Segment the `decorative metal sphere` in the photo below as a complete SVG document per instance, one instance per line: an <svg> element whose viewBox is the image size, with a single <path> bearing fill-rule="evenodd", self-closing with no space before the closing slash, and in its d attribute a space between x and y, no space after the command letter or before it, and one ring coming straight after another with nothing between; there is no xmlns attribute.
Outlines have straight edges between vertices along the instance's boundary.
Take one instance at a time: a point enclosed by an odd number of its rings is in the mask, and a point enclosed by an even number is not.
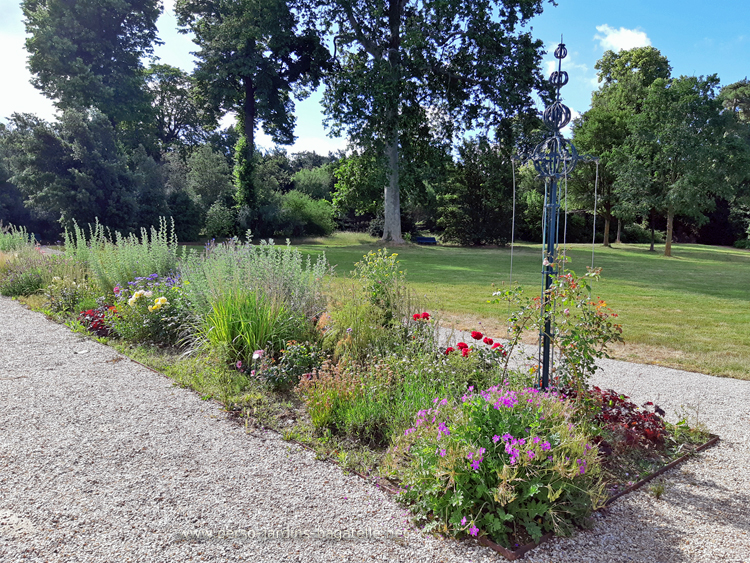
<svg viewBox="0 0 750 563"><path fill-rule="evenodd" d="M542 177L559 178L570 175L575 167L579 158L576 148L569 140L565 139L558 133L542 141L535 149L530 159L533 163L536 170Z"/></svg>
<svg viewBox="0 0 750 563"><path fill-rule="evenodd" d="M567 125L571 120L572 115L570 109L565 105L558 101L555 101L543 111L543 120L546 126L553 131L558 131Z"/></svg>
<svg viewBox="0 0 750 563"><path fill-rule="evenodd" d="M569 79L569 74L565 71L554 71L550 76L550 81L552 85L559 89L567 84Z"/></svg>
<svg viewBox="0 0 750 563"><path fill-rule="evenodd" d="M556 49L555 48L554 56L559 59L561 59L566 58L568 53L566 47L564 43L560 43Z"/></svg>

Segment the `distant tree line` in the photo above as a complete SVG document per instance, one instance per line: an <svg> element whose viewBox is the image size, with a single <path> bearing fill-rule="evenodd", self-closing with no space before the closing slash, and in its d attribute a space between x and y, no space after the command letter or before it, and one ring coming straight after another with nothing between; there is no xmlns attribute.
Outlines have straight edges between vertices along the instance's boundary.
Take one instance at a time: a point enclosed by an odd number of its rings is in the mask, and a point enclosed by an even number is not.
<svg viewBox="0 0 750 563"><path fill-rule="evenodd" d="M32 83L55 103L60 116L53 122L15 113L0 130L0 221L22 223L48 240L58 237L62 227L98 220L126 233L154 223L160 215L173 215L180 240L244 234L249 228L256 236L326 235L336 228L365 229L394 243L423 230L441 234L445 241L474 245L505 244L510 239L513 207L513 162L520 162L545 135L532 95L549 102L551 89L539 70L543 47L523 26L542 10L542 0L513 0L509 2L388 0L385 4L331 0L177 0L175 9L181 29L195 35L197 66L192 74L154 60L158 0L102 0L72 3L64 0L22 0ZM746 80L719 89L718 77L672 77L668 60L652 47L606 53L597 65L601 87L593 95L591 109L573 123L574 141L580 152L600 156L597 235L601 242L665 240L668 254L673 240L748 245L750 222L750 86ZM350 148L340 155L288 154L278 146L294 143L295 102L321 84L325 86L323 105L330 131L348 136ZM593 219L595 167L582 163L566 182L567 240L590 241ZM540 240L544 186L529 166L516 167L516 238ZM259 151L254 140L260 127L279 145L270 152ZM228 111L237 115L237 125L221 131L217 124Z"/></svg>

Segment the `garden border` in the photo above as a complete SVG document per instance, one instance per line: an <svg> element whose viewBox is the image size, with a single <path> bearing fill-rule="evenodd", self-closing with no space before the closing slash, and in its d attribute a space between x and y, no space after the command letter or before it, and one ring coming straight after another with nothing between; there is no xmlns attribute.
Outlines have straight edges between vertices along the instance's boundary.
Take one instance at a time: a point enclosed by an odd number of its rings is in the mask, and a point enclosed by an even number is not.
<svg viewBox="0 0 750 563"><path fill-rule="evenodd" d="M719 442L720 436L709 433L709 440L692 451L671 462L637 482L607 499L603 505L596 511L600 511L610 506L615 500L640 488L658 476L670 470ZM533 542L520 546L516 550L511 550L502 546L483 536L479 537L477 541L481 545L491 549L510 561L522 559L526 553L555 537L554 532L548 532L542 536L538 542ZM342 468L340 464L332 458L328 457L325 461L333 464L345 471L354 474L394 497L398 492L398 487L386 478L369 476L365 475L353 470ZM114 350L129 360L163 377L172 380L169 376L155 369ZM308 445L293 439L284 440L295 444L307 450L317 454L316 450ZM277 430L263 427L268 431L281 435Z"/></svg>

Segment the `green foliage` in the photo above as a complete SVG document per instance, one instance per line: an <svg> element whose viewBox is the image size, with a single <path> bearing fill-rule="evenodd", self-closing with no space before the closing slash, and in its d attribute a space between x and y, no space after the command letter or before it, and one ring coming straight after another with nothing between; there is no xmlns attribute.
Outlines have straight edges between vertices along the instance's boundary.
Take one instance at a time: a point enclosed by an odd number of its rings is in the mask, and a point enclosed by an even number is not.
<svg viewBox="0 0 750 563"><path fill-rule="evenodd" d="M333 208L329 202L321 199L317 200L306 194L293 189L282 196L281 209L282 213L283 235L300 237L304 235L321 236L330 235L335 229L335 223L333 218L334 212Z"/></svg>
<svg viewBox="0 0 750 563"><path fill-rule="evenodd" d="M288 340L303 339L309 335L309 326L306 320L287 308L284 303L274 301L259 290L253 290L241 287L234 287L214 297L211 304L212 310L201 318L196 338L221 352L229 363L241 362L246 363L250 361L257 350L264 350L270 355L282 349Z"/></svg>
<svg viewBox="0 0 750 563"><path fill-rule="evenodd" d="M23 0L22 5L27 35L26 48L30 54L28 64L33 77L31 82L62 109L96 107L115 123L126 121L145 122L148 109L148 97L144 87L143 59L152 53L157 31L156 22L161 12L161 5L155 0L103 0L95 2L68 2L64 0Z"/></svg>
<svg viewBox="0 0 750 563"><path fill-rule="evenodd" d="M232 179L230 169L225 157L212 149L211 145L203 145L193 151L187 162L187 189L196 196L202 207L207 209L217 201L223 201L232 193Z"/></svg>
<svg viewBox="0 0 750 563"><path fill-rule="evenodd" d="M133 281L138 277L144 278L152 274L165 275L177 271L177 264L185 249L180 250L174 231L174 222L168 225L166 219L160 217L159 228L152 227L149 231L141 229L140 238L132 234L126 237L115 231L114 236L97 221L93 226L89 225L89 235L74 222L73 228L65 231L65 250L66 256L86 261L95 277L98 287L107 294L111 294L116 285Z"/></svg>
<svg viewBox="0 0 750 563"><path fill-rule="evenodd" d="M590 270L583 277L576 277L572 271L555 276L549 289L545 291L547 300L544 308L540 297L523 299L520 287L494 294L504 296L494 299L493 303L508 301L521 306L508 317L510 340L508 347L509 358L515 348L521 343L524 333L541 334L547 321L554 321L555 331L550 337L551 344L557 351L558 364L556 372L550 377L550 384L556 388L564 387L587 388L589 379L597 370L596 359L608 358L607 347L612 343L622 341L622 327L613 320L618 317L606 305L605 300L592 298L589 280L598 279L601 269ZM537 364L532 367L532 374L541 367Z"/></svg>
<svg viewBox="0 0 750 563"><path fill-rule="evenodd" d="M77 313L84 309L95 308L96 287L90 283L90 273L87 263L82 260L65 256L61 257L49 256L52 277L45 290L45 296L50 310L59 313ZM81 304L89 305L84 308Z"/></svg>
<svg viewBox="0 0 750 563"><path fill-rule="evenodd" d="M9 225L3 225L0 220L0 252L4 252L7 253L23 249L33 245L34 242L23 226L17 227L11 224Z"/></svg>
<svg viewBox="0 0 750 563"><path fill-rule="evenodd" d="M164 154L171 149L175 149L183 155L192 147L200 143L206 136L202 126L204 120L198 107L193 79L188 73L179 68L164 64L152 64L146 74L146 84L149 92L153 99L153 109L155 116L155 134L160 146L160 152Z"/></svg>
<svg viewBox="0 0 750 563"><path fill-rule="evenodd" d="M29 246L19 249L11 255L0 254L0 295L14 297L31 295L38 292L45 287L51 278L49 262L41 252L33 247Z"/></svg>
<svg viewBox="0 0 750 563"><path fill-rule="evenodd" d="M542 11L542 0L527 0L506 2L438 1L393 3L388 10L379 4L363 1L328 0L315 14L327 28L336 30L336 44L339 55L336 70L328 75L323 103L334 134L346 131L355 143L388 161L385 196L385 240L400 240L400 210L401 162L406 172L415 163L425 163L425 158L400 159L400 148L410 144L412 155L424 155L443 143L450 144L461 131L470 130L480 122L494 128L517 114L534 114L531 92L544 89L540 69L542 43L534 39L524 27L531 18ZM428 114L424 102L427 98L439 111ZM435 48L450 44L450 48Z"/></svg>
<svg viewBox="0 0 750 563"><path fill-rule="evenodd" d="M492 146L487 138L465 142L459 147L459 161L445 190L438 198L439 212L438 226L443 227L442 239L464 245L505 244L510 238L512 211L512 200L511 179L508 174L511 164L505 155L498 153L497 147Z"/></svg>
<svg viewBox="0 0 750 563"><path fill-rule="evenodd" d="M546 531L569 536L575 525L582 525L603 499L599 477L600 466L596 447L592 447L584 430L577 423L573 405L554 394L538 393L536 389L512 390L506 387L494 387L476 394L468 393L459 401L437 395L432 401L432 407L420 409L413 425L394 441L385 463L390 473L401 481L400 500L408 505L427 529L459 537L480 534L510 548L514 539L524 532L537 542Z"/></svg>
<svg viewBox="0 0 750 563"><path fill-rule="evenodd" d="M238 143L235 170L237 206L255 207L252 169L255 150L254 134L259 121L275 143L290 145L293 141L294 115L293 91L299 98L307 95L306 87L316 87L329 55L314 30L300 28L295 15L285 0L224 0L208 3L197 0L178 0L175 7L178 23L194 32L194 41L200 49L195 53L198 60L194 75L201 97L216 115L236 110L243 135Z"/></svg>
<svg viewBox="0 0 750 563"><path fill-rule="evenodd" d="M167 201L175 227L175 235L178 240L185 242L195 241L199 238L203 223L203 215L200 209L185 191L174 191L168 196Z"/></svg>
<svg viewBox="0 0 750 563"><path fill-rule="evenodd" d="M728 178L739 171L735 169L743 160L733 158L732 137L726 135L727 115L721 113L721 102L717 98L715 90L718 85L718 77L712 76L707 78L684 77L670 80L658 79L648 87L641 111L631 122L631 133L618 156L619 176L617 180L624 198L643 210L657 212L667 216L667 237L664 255L671 255L672 230L673 220L676 215L688 216L701 221L705 220L703 213L713 207L715 195L728 196L732 188Z"/></svg>
<svg viewBox="0 0 750 563"><path fill-rule="evenodd" d="M199 316L204 318L213 311L215 302L225 293L234 293L244 300L250 299L242 291L259 292L256 298L276 309L283 309L291 317L308 321L320 315L325 305L324 290L329 268L324 256L320 256L314 264L309 257L305 261L301 253L289 245L282 247L275 246L272 241L261 241L261 245L253 245L250 241L243 243L233 239L224 243L208 245L204 256L190 255L183 261L182 274L190 300Z"/></svg>
<svg viewBox="0 0 750 563"><path fill-rule="evenodd" d="M317 344L309 342L300 343L295 341L288 341L284 349L279 352L281 356L278 362L261 371L256 371L256 376L270 384L273 389L279 391L287 390L297 385L302 377L310 374L320 368L326 357Z"/></svg>
<svg viewBox="0 0 750 563"><path fill-rule="evenodd" d="M314 199L323 199L330 200L333 183L333 166L329 165L325 165L310 169L304 168L296 172L292 177L294 189L309 196Z"/></svg>
<svg viewBox="0 0 750 563"><path fill-rule="evenodd" d="M147 342L173 346L179 344L187 335L193 323L193 315L184 290L178 280L170 276L161 277L153 274L144 278L139 278L122 287L116 286L113 291L116 297L115 310L108 313L107 324L118 336L129 341L138 343Z"/></svg>
<svg viewBox="0 0 750 563"><path fill-rule="evenodd" d="M33 116L16 114L11 118L9 139L13 180L25 197L27 206L38 211L55 214L64 228L71 228L73 220L81 224L94 222L97 217L111 228L130 232L136 227L138 207L135 183L125 155L108 117L98 111L65 110L57 124L49 124Z"/></svg>
<svg viewBox="0 0 750 563"><path fill-rule="evenodd" d="M206 215L204 230L205 234L210 237L228 237L235 233L235 225L236 215L235 211L227 208L222 201L217 200L210 207Z"/></svg>
<svg viewBox="0 0 750 563"><path fill-rule="evenodd" d="M381 248L377 252L371 251L356 263L352 276L361 282L371 304L380 311L381 319L381 324L386 325L393 323L398 324L403 317L408 315L410 311L404 311L402 306L404 301L408 298L405 281L405 273L400 268L396 253L388 254L386 248Z"/></svg>

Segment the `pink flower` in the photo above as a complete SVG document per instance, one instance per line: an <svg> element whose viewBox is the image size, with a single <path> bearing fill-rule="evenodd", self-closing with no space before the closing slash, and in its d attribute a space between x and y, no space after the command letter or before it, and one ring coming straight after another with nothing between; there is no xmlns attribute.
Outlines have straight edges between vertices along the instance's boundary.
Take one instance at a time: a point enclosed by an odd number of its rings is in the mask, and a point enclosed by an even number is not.
<svg viewBox="0 0 750 563"><path fill-rule="evenodd" d="M469 534L475 537L476 537L479 531L479 529L474 525L473 524L469 531Z"/></svg>

